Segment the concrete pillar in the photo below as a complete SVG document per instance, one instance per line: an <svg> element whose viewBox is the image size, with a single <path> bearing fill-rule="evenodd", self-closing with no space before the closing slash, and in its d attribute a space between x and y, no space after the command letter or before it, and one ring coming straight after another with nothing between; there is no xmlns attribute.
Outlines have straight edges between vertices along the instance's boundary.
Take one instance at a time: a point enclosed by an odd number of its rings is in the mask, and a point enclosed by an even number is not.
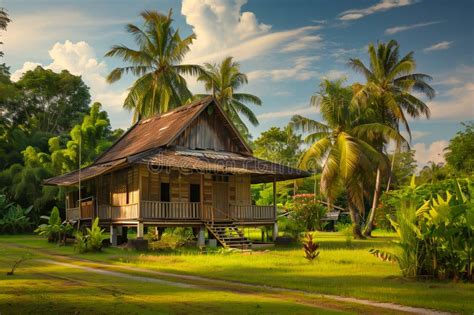
<svg viewBox="0 0 474 315"><path fill-rule="evenodd" d="M139 222L137 225L137 239L143 239L144 235L144 226L143 222Z"/></svg>
<svg viewBox="0 0 474 315"><path fill-rule="evenodd" d="M117 236L118 238L117 228L112 225L110 225L110 240L111 246L117 246Z"/></svg>
<svg viewBox="0 0 474 315"><path fill-rule="evenodd" d="M273 228L273 241L276 241L276 239L278 236L278 227L277 218L278 220L277 211L277 204L276 185L276 176L274 176L273 183L273 202L274 210L275 222Z"/></svg>
<svg viewBox="0 0 474 315"><path fill-rule="evenodd" d="M201 226L199 230L198 237L197 246L200 247L204 247L205 245L205 227L203 226Z"/></svg>
<svg viewBox="0 0 474 315"><path fill-rule="evenodd" d="M278 224L276 220L273 227L273 241L276 241L276 239L278 236Z"/></svg>

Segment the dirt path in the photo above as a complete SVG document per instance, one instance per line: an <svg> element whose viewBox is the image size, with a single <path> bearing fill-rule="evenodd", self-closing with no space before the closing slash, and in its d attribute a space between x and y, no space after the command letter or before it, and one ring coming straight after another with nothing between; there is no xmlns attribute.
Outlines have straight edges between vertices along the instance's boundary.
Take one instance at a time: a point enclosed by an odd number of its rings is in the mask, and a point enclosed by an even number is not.
<svg viewBox="0 0 474 315"><path fill-rule="evenodd" d="M255 284L251 284L234 281L214 279L204 277L163 272L135 267L109 264L85 259L60 255L45 250L39 251L35 248L23 245L11 243L5 246L28 249L39 253L49 258L35 260L45 263L54 264L110 276L124 278L133 281L146 282L184 288L211 290L209 289L245 294L257 294L265 296L288 300L297 303L322 308L368 314L398 314L402 313L415 314L433 314L442 315L451 313L422 308L356 298L325 294L293 289L289 289Z"/></svg>

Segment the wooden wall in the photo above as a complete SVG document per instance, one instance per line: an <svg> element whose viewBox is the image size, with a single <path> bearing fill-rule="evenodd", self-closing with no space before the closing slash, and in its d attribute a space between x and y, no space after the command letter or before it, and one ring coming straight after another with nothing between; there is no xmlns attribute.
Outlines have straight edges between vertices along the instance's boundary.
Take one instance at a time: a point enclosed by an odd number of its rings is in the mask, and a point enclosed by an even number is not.
<svg viewBox="0 0 474 315"><path fill-rule="evenodd" d="M118 206L130 204L137 204L139 201L139 168L135 166L123 169L107 174L99 176L95 179L97 188L96 195L99 205L111 205Z"/></svg>
<svg viewBox="0 0 474 315"><path fill-rule="evenodd" d="M175 145L182 146L192 149L198 149L233 152L241 152L245 150L240 143L240 142L232 137L228 129L224 124L223 118L219 117L215 110L210 113L206 110L195 119L188 128L186 128L183 132L175 141Z"/></svg>
<svg viewBox="0 0 474 315"><path fill-rule="evenodd" d="M201 174L195 173L187 175L181 174L176 170L169 172L154 173L150 172L145 165L139 165L116 171L112 173L99 176L93 180L96 188L96 195L99 205L109 205L118 206L137 203L141 200L160 201L161 183L170 183L170 197L172 202L189 202L190 194L190 184L197 184L201 185ZM247 205L251 205L250 180L250 175L228 175L228 182L226 182L230 204ZM212 174L204 174L203 204L213 205L213 187L214 183ZM77 191L69 193L70 197L68 207L72 207L74 200L77 200Z"/></svg>

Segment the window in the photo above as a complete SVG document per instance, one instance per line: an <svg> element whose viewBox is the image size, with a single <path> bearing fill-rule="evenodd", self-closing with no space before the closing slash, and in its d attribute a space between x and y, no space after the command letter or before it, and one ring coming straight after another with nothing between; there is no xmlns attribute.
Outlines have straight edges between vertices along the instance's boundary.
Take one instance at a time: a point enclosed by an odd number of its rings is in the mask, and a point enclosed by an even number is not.
<svg viewBox="0 0 474 315"><path fill-rule="evenodd" d="M200 202L200 185L198 184L190 184L190 202Z"/></svg>
<svg viewBox="0 0 474 315"><path fill-rule="evenodd" d="M218 182L229 182L229 176L227 175L213 175L212 178L213 181Z"/></svg>
<svg viewBox="0 0 474 315"><path fill-rule="evenodd" d="M170 202L170 184L168 183L161 183L160 188L160 194L161 198L160 201L165 202Z"/></svg>

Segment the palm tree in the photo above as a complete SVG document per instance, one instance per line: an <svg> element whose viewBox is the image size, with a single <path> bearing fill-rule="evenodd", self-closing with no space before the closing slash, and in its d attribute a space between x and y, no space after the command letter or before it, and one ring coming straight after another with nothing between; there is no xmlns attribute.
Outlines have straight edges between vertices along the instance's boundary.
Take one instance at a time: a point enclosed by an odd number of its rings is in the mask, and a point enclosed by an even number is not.
<svg viewBox="0 0 474 315"><path fill-rule="evenodd" d="M7 28L8 23L12 22L11 21L8 14L5 10L4 8L0 8L0 30L6 30ZM1 50L0 52L0 57L4 56L3 55L3 53ZM0 44L3 44L1 41Z"/></svg>
<svg viewBox="0 0 474 315"><path fill-rule="evenodd" d="M354 106L351 102L353 92L350 88L342 86L343 80L333 81L324 80L321 84L320 92L311 98L311 105L319 109L325 123L318 122L298 115L293 116L290 124L308 134L304 140L312 145L301 157L300 166L305 168L315 160L323 165L320 187L322 193L327 197L331 204L341 191L346 191L347 200L353 226L353 234L355 238L363 238L360 225L360 215L364 210L363 194L365 186L369 183L376 168L382 168L387 164L383 155L372 147L368 142L375 136L382 136L402 141L403 139L396 130L388 126L370 121L371 114L369 109L363 110Z"/></svg>
<svg viewBox="0 0 474 315"><path fill-rule="evenodd" d="M212 94L232 120L241 134L248 138L249 132L247 127L239 115L240 114L247 118L253 126L257 126L259 123L257 118L250 108L243 103L250 103L256 105L261 105L262 101L255 95L244 93L235 93L239 88L248 83L247 75L240 72L240 64L231 57L226 57L219 65L206 63L204 66L205 71L199 75L198 80L204 83L204 87L206 91ZM197 95L201 97L206 95Z"/></svg>
<svg viewBox="0 0 474 315"><path fill-rule="evenodd" d="M129 93L123 104L124 108L134 112L134 120L151 116L157 113L162 113L182 105L193 97L187 87L186 81L183 75L199 75L202 69L196 65L185 65L181 63L189 48L196 36L194 34L182 39L178 30L174 30L172 26L172 10L167 16L155 11L144 11L140 14L144 21L143 28L129 23L126 28L133 37L138 49L129 48L124 45L115 45L106 53L106 57L121 57L128 66L115 68L107 77L107 82L112 83L121 79L124 74L130 73L139 77L129 89Z"/></svg>
<svg viewBox="0 0 474 315"><path fill-rule="evenodd" d="M421 73L415 73L416 65L412 51L400 59L399 54L399 45L394 39L385 44L379 42L377 50L373 44L369 45L368 51L370 62L369 68L359 59L350 59L349 64L354 70L365 76L366 81L365 85L355 85L354 103L360 106L368 106L372 108L378 117L378 121L400 131L400 123L404 126L411 140L411 132L408 121L407 116L414 118L425 116L429 118L430 110L424 102L411 93L416 92L422 93L430 99L435 96L435 90L427 83L432 77ZM372 231L376 208L378 204L381 191L382 178L382 171L378 169L376 175L376 182L372 205L364 234L369 237ZM387 143L381 139L375 139L375 148L382 153Z"/></svg>

